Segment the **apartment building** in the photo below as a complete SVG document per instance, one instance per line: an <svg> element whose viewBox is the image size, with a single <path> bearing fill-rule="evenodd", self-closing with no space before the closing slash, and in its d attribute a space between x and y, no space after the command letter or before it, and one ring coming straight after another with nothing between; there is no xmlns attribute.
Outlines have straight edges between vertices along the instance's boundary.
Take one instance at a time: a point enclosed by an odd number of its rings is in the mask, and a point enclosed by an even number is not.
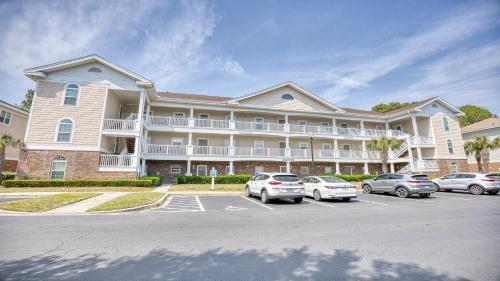
<svg viewBox="0 0 500 281"><path fill-rule="evenodd" d="M8 103L4 101L0 100L0 135L6 132L16 139L24 139L27 125L28 121L28 113L20 108L14 105ZM6 147L5 164L4 171L15 172L17 167L19 152L19 148L15 148L9 146Z"/></svg>
<svg viewBox="0 0 500 281"><path fill-rule="evenodd" d="M161 175L171 182L176 175L207 175L213 166L221 174L252 174L264 171L294 172L301 176L322 173L381 173L380 152L367 150L366 141L384 136L394 137L405 141L399 150L390 152L389 171L422 172L433 174L449 173L452 162L462 168L467 166L457 117L463 113L440 97L434 97L388 113L380 113L336 106L291 82L285 82L241 97L215 96L157 91L152 81L96 55L88 56L25 70L25 75L35 81L37 86L26 137L18 172L18 178L133 178L146 174Z"/></svg>
<svg viewBox="0 0 500 281"><path fill-rule="evenodd" d="M471 140L473 140L475 136L485 136L492 140L497 137L500 137L500 118L489 118L467 126L461 129L464 142ZM489 172L500 172L500 149L497 149L490 151L490 157ZM469 155L467 161L469 171L478 171L477 162L474 155Z"/></svg>

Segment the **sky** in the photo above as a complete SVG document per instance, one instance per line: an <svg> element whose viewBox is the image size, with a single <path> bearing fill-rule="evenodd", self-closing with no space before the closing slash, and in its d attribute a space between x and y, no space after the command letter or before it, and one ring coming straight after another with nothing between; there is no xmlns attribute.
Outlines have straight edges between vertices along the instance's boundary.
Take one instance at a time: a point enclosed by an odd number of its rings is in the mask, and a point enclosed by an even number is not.
<svg viewBox="0 0 500 281"><path fill-rule="evenodd" d="M285 81L292 81L321 97L339 106L370 109L375 103L397 101L408 102L435 96L441 96L456 106L471 104L485 107L500 115L500 1L423 0L419 1L294 1L158 1L154 0L86 1L0 1L0 98L12 103L20 103L27 89L34 87L34 83L22 74L24 69L95 53L154 81L157 90L236 97L257 91Z"/></svg>

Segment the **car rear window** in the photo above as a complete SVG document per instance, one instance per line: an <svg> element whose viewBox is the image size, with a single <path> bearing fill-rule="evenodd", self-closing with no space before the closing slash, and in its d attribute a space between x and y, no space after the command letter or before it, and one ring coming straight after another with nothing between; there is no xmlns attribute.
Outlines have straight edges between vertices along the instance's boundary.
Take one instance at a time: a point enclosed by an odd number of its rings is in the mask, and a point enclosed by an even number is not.
<svg viewBox="0 0 500 281"><path fill-rule="evenodd" d="M301 180L295 175L275 175L274 177L273 175L273 179L284 182L297 182Z"/></svg>
<svg viewBox="0 0 500 281"><path fill-rule="evenodd" d="M320 177L322 180L328 183L342 183L347 181L344 180L339 178L333 177Z"/></svg>
<svg viewBox="0 0 500 281"><path fill-rule="evenodd" d="M500 180L500 174L490 174L486 175L487 178L491 178L493 179Z"/></svg>
<svg viewBox="0 0 500 281"><path fill-rule="evenodd" d="M429 180L428 176L426 175L415 175L410 177L414 178L412 179L421 180Z"/></svg>

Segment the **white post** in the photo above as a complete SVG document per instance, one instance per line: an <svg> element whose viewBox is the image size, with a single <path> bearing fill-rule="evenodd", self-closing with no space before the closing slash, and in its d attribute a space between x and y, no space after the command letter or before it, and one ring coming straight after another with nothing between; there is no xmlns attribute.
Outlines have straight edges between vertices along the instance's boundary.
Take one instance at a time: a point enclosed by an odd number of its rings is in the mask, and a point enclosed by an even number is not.
<svg viewBox="0 0 500 281"><path fill-rule="evenodd" d="M232 109L230 112L230 129L235 129L235 123L234 112Z"/></svg>
<svg viewBox="0 0 500 281"><path fill-rule="evenodd" d="M394 163L390 163L390 169L391 173L395 173L395 168Z"/></svg>
<svg viewBox="0 0 500 281"><path fill-rule="evenodd" d="M361 135L365 135L365 131L364 122L362 119L360 122Z"/></svg>
<svg viewBox="0 0 500 281"><path fill-rule="evenodd" d="M389 124L386 120L385 124L386 134L388 137L392 135L390 129Z"/></svg>
<svg viewBox="0 0 500 281"><path fill-rule="evenodd" d="M290 165L290 161L286 161L286 171L287 173L291 173Z"/></svg>
<svg viewBox="0 0 500 281"><path fill-rule="evenodd" d="M339 164L339 162L336 162L335 165L335 174L341 174Z"/></svg>
<svg viewBox="0 0 500 281"><path fill-rule="evenodd" d="M232 134L230 135L229 146L229 154L230 156L234 156L235 155L234 140L234 135Z"/></svg>
<svg viewBox="0 0 500 281"><path fill-rule="evenodd" d="M415 115L413 115L411 116L412 120L412 125L415 138L416 137L418 137L419 136L417 124Z"/></svg>
<svg viewBox="0 0 500 281"><path fill-rule="evenodd" d="M230 166L229 171L229 175L234 175L234 164L232 160L230 161L229 162L229 168Z"/></svg>
<svg viewBox="0 0 500 281"><path fill-rule="evenodd" d="M191 161L190 158L187 162L186 173L185 175L187 176L191 176L192 175L191 172Z"/></svg>
<svg viewBox="0 0 500 281"><path fill-rule="evenodd" d="M190 108L190 113L188 122L188 126L190 127L194 127L194 108Z"/></svg>
<svg viewBox="0 0 500 281"><path fill-rule="evenodd" d="M336 127L336 119L334 118L332 118L332 127Z"/></svg>
<svg viewBox="0 0 500 281"><path fill-rule="evenodd" d="M290 128L288 115L285 115L285 121L284 128L285 132L290 132Z"/></svg>
<svg viewBox="0 0 500 281"><path fill-rule="evenodd" d="M140 159L142 144L142 140L143 132L142 123L144 111L144 107L146 95L144 91L141 91L140 94L139 106L138 111L138 118L137 122L139 131L139 135L135 137L134 152L135 157L136 155L136 172L137 170L140 174Z"/></svg>
<svg viewBox="0 0 500 281"><path fill-rule="evenodd" d="M364 165L364 174L369 174L369 166L367 162L365 162Z"/></svg>
<svg viewBox="0 0 500 281"><path fill-rule="evenodd" d="M144 176L146 175L146 167L145 163L146 165L146 161L144 158L141 162L141 175Z"/></svg>

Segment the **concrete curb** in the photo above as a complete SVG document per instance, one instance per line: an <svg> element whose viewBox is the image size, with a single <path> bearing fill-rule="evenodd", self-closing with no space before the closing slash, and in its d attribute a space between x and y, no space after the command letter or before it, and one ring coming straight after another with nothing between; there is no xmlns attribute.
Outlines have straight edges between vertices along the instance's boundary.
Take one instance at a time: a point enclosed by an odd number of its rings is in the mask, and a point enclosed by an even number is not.
<svg viewBox="0 0 500 281"><path fill-rule="evenodd" d="M139 211L157 207L163 204L167 199L169 195L170 194L165 193L160 199L153 203L146 205L122 209L112 210L106 211L84 212L87 214L97 214L114 213L118 213L135 211Z"/></svg>
<svg viewBox="0 0 500 281"><path fill-rule="evenodd" d="M200 196L240 196L246 194L242 191L174 191L170 192L167 192L168 195L181 195Z"/></svg>

